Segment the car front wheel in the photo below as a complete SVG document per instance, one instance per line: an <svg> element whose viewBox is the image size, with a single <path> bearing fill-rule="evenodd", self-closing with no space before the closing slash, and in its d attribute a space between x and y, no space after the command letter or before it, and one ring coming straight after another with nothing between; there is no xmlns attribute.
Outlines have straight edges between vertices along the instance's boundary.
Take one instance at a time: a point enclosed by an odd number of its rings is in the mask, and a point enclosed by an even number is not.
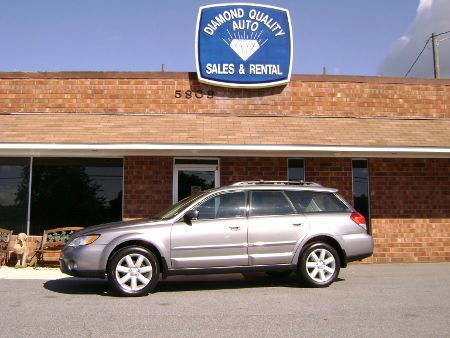
<svg viewBox="0 0 450 338"><path fill-rule="evenodd" d="M109 282L116 293L122 296L141 296L146 295L155 288L159 278L159 266L158 261L153 253L142 247L126 247L116 252L111 258L107 272Z"/></svg>
<svg viewBox="0 0 450 338"><path fill-rule="evenodd" d="M338 254L333 247L325 243L314 243L307 248L303 253L300 259L298 270L300 279L309 286L314 287L326 287L333 283L339 274L340 266L340 259Z"/></svg>

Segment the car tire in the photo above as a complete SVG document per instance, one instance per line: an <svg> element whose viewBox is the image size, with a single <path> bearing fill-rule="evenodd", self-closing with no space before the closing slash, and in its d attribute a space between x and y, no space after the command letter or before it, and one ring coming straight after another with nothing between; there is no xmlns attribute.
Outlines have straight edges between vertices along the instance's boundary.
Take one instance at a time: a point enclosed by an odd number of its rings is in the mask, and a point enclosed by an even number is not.
<svg viewBox="0 0 450 338"><path fill-rule="evenodd" d="M273 278L280 279L286 278L291 275L292 271L290 270L274 270L272 271L266 271L266 274Z"/></svg>
<svg viewBox="0 0 450 338"><path fill-rule="evenodd" d="M340 257L334 248L328 244L324 243L313 243L304 250L300 258L298 268L298 274L301 281L309 287L326 287L333 283L338 276L340 269Z"/></svg>
<svg viewBox="0 0 450 338"><path fill-rule="evenodd" d="M115 293L121 296L137 297L146 295L155 288L159 280L160 269L158 261L154 254L148 250L142 247L126 247L119 250L113 254L108 265L107 272L108 279Z"/></svg>

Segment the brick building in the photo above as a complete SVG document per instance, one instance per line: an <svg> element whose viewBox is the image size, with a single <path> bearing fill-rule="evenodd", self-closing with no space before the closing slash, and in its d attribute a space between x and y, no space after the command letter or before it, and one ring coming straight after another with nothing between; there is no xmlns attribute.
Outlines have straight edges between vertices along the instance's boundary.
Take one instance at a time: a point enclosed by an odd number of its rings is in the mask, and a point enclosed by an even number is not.
<svg viewBox="0 0 450 338"><path fill-rule="evenodd" d="M60 73L0 73L0 226L38 236L45 228L66 225L90 225L98 222L151 216L180 198L198 190L244 180L272 180L305 179L338 188L343 196L370 219L370 228L375 240L375 252L370 262L411 262L450 261L450 80L437 80L336 76L294 75L287 86L252 90L220 88L200 84L193 73L64 72Z"/></svg>

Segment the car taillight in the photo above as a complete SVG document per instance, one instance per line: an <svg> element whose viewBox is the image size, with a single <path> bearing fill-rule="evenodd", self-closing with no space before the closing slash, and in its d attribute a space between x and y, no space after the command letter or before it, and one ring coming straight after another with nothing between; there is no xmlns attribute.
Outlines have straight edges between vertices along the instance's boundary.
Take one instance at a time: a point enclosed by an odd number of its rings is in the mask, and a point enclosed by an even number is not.
<svg viewBox="0 0 450 338"><path fill-rule="evenodd" d="M352 212L350 217L354 222L367 231L367 227L365 218L363 215L358 212Z"/></svg>

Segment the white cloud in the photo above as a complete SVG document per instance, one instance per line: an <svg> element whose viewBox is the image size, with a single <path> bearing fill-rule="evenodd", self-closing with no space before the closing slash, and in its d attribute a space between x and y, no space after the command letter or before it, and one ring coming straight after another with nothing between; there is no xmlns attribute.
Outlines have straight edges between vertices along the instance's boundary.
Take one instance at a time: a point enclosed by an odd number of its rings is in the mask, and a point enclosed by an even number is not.
<svg viewBox="0 0 450 338"><path fill-rule="evenodd" d="M417 10L417 14L414 20L408 29L407 33L394 42L390 52L381 63L378 68L378 74L388 76L404 76L433 32L439 33L449 31L450 29L450 0L420 0ZM433 77L433 66L432 45L430 40L427 47L414 67L409 76L414 77ZM440 72L442 78L450 78L450 39L439 43L440 61ZM446 37L450 37L450 33L439 37L438 41Z"/></svg>
<svg viewBox="0 0 450 338"><path fill-rule="evenodd" d="M408 43L409 43L410 39L409 37L404 35L405 36L400 37L399 39L399 43L401 43L405 45Z"/></svg>
<svg viewBox="0 0 450 338"><path fill-rule="evenodd" d="M425 10L430 9L432 6L433 0L420 0L419 7L418 5L417 12L418 14L424 11Z"/></svg>

